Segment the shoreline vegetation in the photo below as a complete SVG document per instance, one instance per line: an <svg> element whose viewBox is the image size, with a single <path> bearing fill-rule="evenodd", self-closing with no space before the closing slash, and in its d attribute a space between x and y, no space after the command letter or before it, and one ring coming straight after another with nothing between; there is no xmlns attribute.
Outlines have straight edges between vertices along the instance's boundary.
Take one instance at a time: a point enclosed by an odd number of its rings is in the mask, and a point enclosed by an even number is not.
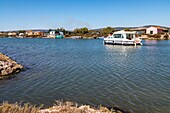
<svg viewBox="0 0 170 113"><path fill-rule="evenodd" d="M126 111L122 110L117 107L108 108L103 106L95 107L93 107L89 105L80 105L74 102L65 101L56 101L54 105L54 106L48 108L44 108L43 105L39 106L33 105L29 103L12 103L4 102L1 104L0 105L0 113L134 113L131 111Z"/></svg>
<svg viewBox="0 0 170 113"><path fill-rule="evenodd" d="M9 31L3 32L5 31L0 32L0 37L3 38L9 37L10 38L54 38L56 37L51 37L50 34L51 31L55 31L56 34L60 34L61 31L65 38L82 39L97 39L101 37L107 37L107 36L112 34L116 31L118 31L121 29L111 28L113 27L108 27L100 29L90 30L88 28L84 27L85 28L76 28L75 30L71 31L66 30L63 28L52 29L46 30L23 30L13 31ZM140 31L139 28L134 29L130 28L123 28L120 30L131 31L137 31L139 33L139 37L141 37L143 39L165 40L169 40L170 38L170 32L168 30L159 32L156 34L147 34L146 32L147 26L144 31L143 29L144 29L143 27Z"/></svg>

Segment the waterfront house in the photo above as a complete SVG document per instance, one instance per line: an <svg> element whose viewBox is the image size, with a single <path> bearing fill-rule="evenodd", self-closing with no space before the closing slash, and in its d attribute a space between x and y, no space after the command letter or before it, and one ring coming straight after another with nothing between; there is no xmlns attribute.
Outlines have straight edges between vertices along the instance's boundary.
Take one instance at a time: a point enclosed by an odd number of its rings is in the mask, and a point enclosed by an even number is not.
<svg viewBox="0 0 170 113"><path fill-rule="evenodd" d="M14 37L18 34L15 32L10 32L9 31L8 36L13 37Z"/></svg>
<svg viewBox="0 0 170 113"><path fill-rule="evenodd" d="M146 29L146 34L151 34L152 35L153 34L157 34L165 32L164 31L164 29L160 27L157 27L153 26Z"/></svg>
<svg viewBox="0 0 170 113"><path fill-rule="evenodd" d="M48 37L51 38L55 38L55 36L56 32L54 31L50 31Z"/></svg>
<svg viewBox="0 0 170 113"><path fill-rule="evenodd" d="M34 35L33 31L31 30L29 30L24 33L28 36L30 36Z"/></svg>
<svg viewBox="0 0 170 113"><path fill-rule="evenodd" d="M24 33L19 33L19 38L22 38L26 35Z"/></svg>
<svg viewBox="0 0 170 113"><path fill-rule="evenodd" d="M1 32L0 35L2 37L8 37L8 32Z"/></svg>
<svg viewBox="0 0 170 113"><path fill-rule="evenodd" d="M48 38L49 34L49 32L48 31L44 31L43 33L43 37L46 38Z"/></svg>
<svg viewBox="0 0 170 113"><path fill-rule="evenodd" d="M0 32L0 37L1 37L5 34L3 32Z"/></svg>
<svg viewBox="0 0 170 113"><path fill-rule="evenodd" d="M39 31L36 31L32 33L35 35L38 36L43 36L43 32Z"/></svg>

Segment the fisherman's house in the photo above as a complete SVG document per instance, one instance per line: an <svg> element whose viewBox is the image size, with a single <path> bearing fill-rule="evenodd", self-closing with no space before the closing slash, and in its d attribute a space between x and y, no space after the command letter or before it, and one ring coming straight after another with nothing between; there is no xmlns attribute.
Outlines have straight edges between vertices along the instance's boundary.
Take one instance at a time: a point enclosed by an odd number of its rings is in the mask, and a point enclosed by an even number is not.
<svg viewBox="0 0 170 113"><path fill-rule="evenodd" d="M151 27L150 27L146 29L146 34L157 34L164 33L168 33L170 31L168 29L159 27L153 27L155 26Z"/></svg>
<svg viewBox="0 0 170 113"><path fill-rule="evenodd" d="M163 33L169 33L170 31L169 32L168 28L159 27L155 26L150 26L152 27L141 27L133 29L130 30L137 31L139 35L140 34L151 34L151 35Z"/></svg>

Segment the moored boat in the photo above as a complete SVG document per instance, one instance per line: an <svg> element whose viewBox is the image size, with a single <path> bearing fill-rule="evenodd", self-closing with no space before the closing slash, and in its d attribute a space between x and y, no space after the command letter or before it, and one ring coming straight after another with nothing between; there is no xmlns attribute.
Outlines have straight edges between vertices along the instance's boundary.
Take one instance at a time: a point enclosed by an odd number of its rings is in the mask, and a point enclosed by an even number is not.
<svg viewBox="0 0 170 113"><path fill-rule="evenodd" d="M109 36L105 38L104 38L103 42L105 43L103 44L115 44L130 45L136 45L134 46L138 45L142 45L142 40L138 37L137 36L137 32L133 31L116 31L118 32L114 32L113 35Z"/></svg>
<svg viewBox="0 0 170 113"><path fill-rule="evenodd" d="M59 32L55 34L55 38L59 39L64 38L64 36L63 32Z"/></svg>

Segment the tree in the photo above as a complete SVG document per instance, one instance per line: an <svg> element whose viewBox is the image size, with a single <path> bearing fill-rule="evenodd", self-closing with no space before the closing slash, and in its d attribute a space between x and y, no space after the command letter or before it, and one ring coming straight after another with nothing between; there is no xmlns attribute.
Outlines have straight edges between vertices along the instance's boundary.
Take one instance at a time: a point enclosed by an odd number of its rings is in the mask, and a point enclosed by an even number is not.
<svg viewBox="0 0 170 113"><path fill-rule="evenodd" d="M89 32L88 28L84 27L86 28L81 28L81 33L84 34L88 33Z"/></svg>
<svg viewBox="0 0 170 113"><path fill-rule="evenodd" d="M88 28L84 27L85 28L78 28L80 29L76 28L73 32L76 34L85 34L89 32Z"/></svg>
<svg viewBox="0 0 170 113"><path fill-rule="evenodd" d="M18 33L25 33L25 30L19 30Z"/></svg>
<svg viewBox="0 0 170 113"><path fill-rule="evenodd" d="M130 29L129 28L125 28L124 31L130 31Z"/></svg>
<svg viewBox="0 0 170 113"><path fill-rule="evenodd" d="M103 28L101 31L101 33L102 35L106 35L111 34L115 32L115 29L111 27L106 27L108 28Z"/></svg>
<svg viewBox="0 0 170 113"><path fill-rule="evenodd" d="M73 32L76 34L79 33L79 29L77 28L75 29L74 30Z"/></svg>
<svg viewBox="0 0 170 113"><path fill-rule="evenodd" d="M66 30L63 28L57 28L53 30L58 33L59 32L63 32L63 34L66 34ZM50 28L49 30L51 30Z"/></svg>
<svg viewBox="0 0 170 113"><path fill-rule="evenodd" d="M53 29L49 29L48 32L51 32L52 30Z"/></svg>

